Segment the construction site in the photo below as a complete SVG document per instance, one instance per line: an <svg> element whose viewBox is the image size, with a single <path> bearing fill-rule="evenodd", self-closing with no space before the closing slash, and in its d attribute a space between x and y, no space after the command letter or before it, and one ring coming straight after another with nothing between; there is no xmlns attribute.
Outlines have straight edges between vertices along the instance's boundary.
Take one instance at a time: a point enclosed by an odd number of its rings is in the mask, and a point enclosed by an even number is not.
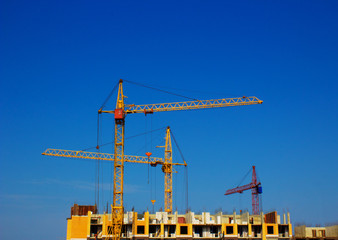
<svg viewBox="0 0 338 240"><path fill-rule="evenodd" d="M112 94L111 93L102 106L98 111L98 114L113 114L115 123L113 153L101 153L99 143L96 147L97 152L48 148L42 154L46 156L99 160L113 162L114 167L113 174L113 201L109 210L99 213L96 205L80 205L76 204L72 207L70 216L67 220L67 240L112 239L116 240L125 239L143 240L148 239L237 239L273 240L305 239L305 231L298 227L297 236L293 235L293 228L289 212L280 215L275 211L264 213L261 208L262 185L257 176L255 166L250 166L251 182L234 188L228 189L223 193L219 194L225 196L251 190L252 211L243 211L226 214L221 211L213 214L207 211L196 213L187 208L183 214L173 210L173 182L174 166L181 166L185 167L189 164L183 158L183 162L173 162L172 132L169 126L166 130L164 150L164 157L153 157L151 152L146 152L143 156L125 155L125 136L126 116L138 113L147 115L159 112L203 109L253 105L264 103L257 97L245 97L204 100L195 100L191 101L140 105L126 104L124 100L123 83L127 80L120 80L112 92L117 91L116 109L106 111L105 106ZM147 165L153 167L160 166L164 175L164 206L162 211L151 211L147 210L141 213L134 211L126 211L124 207L124 163L134 163ZM334 233L325 235L325 229L320 231L320 235L314 234L310 239L337 239ZM335 232L337 226L333 226L333 230L328 231ZM151 200L153 206L156 200Z"/></svg>
<svg viewBox="0 0 338 240"><path fill-rule="evenodd" d="M0 127L0 240L288 240L338 240L338 0L228 1L216 0L206 1L186 0L182 1L132 0L95 1L61 0L44 1L2 0L1 4Z"/></svg>

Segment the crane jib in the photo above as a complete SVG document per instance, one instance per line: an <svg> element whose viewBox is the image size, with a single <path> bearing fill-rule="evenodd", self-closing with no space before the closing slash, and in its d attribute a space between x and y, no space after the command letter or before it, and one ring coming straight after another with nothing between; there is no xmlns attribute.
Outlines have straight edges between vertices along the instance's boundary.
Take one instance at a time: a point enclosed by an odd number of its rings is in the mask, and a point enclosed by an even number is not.
<svg viewBox="0 0 338 240"><path fill-rule="evenodd" d="M261 104L264 102L256 97L242 97L238 98L216 99L212 100L188 101L184 102L162 103L156 104L134 105L135 104L130 105L126 105L125 110L125 114L136 113L149 113L165 111L187 110L198 109L215 108L222 107L239 106L246 105Z"/></svg>

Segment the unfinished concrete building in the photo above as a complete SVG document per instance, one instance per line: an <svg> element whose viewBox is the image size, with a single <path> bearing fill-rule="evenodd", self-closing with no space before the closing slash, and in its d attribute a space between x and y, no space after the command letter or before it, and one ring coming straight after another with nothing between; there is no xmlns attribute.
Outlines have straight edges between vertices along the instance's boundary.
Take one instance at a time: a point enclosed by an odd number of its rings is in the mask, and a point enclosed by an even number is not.
<svg viewBox="0 0 338 240"><path fill-rule="evenodd" d="M295 240L318 240L322 239L333 240L338 240L338 225L322 227L308 227L304 225L303 226L299 226L295 227Z"/></svg>
<svg viewBox="0 0 338 240"><path fill-rule="evenodd" d="M185 214L169 214L165 212L156 212L154 215L147 212L140 214L136 212L128 212L124 214L124 221L121 238L127 240L133 239L137 240L182 239L199 239L203 240L210 239L236 239L275 240L279 239L284 240L292 239L292 227L289 214L283 216L283 220L275 211L267 214L251 215L247 212L239 214L224 214L220 212L213 215L207 212L202 212L200 215L193 212L189 212ZM90 210L86 214L80 215L73 215L67 221L67 240L102 239L109 236L107 226L111 218L111 214L95 214ZM77 211L80 213L84 211Z"/></svg>

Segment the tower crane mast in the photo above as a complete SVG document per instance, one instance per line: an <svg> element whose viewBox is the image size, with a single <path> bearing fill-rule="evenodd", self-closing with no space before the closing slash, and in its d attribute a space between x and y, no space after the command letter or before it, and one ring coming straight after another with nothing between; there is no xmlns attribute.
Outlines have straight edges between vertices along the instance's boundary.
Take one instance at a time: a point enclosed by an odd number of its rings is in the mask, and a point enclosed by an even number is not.
<svg viewBox="0 0 338 240"><path fill-rule="evenodd" d="M164 172L165 176L165 194L164 198L165 206L165 212L169 213L170 215L172 212L172 201L173 203L172 196L172 175L173 171L172 156L172 151L171 136L170 127L168 127L166 133L165 144L164 148L165 148L165 160L163 165L162 166L162 171Z"/></svg>

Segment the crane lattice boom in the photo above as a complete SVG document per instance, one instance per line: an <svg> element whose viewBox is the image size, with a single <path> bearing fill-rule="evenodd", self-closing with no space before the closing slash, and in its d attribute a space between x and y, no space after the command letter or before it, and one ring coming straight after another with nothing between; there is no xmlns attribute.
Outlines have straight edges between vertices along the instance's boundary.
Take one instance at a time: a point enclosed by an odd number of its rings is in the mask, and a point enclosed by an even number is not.
<svg viewBox="0 0 338 240"><path fill-rule="evenodd" d="M225 195L229 195L235 193L242 193L243 191L251 189L256 187L261 184L260 183L260 182L256 184L256 185L252 183L238 187L231 189L227 190L225 194Z"/></svg>
<svg viewBox="0 0 338 240"><path fill-rule="evenodd" d="M114 161L115 156L113 155L115 154L103 153L90 152L82 151L71 150L55 149L49 149L51 148L44 150L46 151L42 153L42 155L51 156L63 157L76 158L88 159L103 160ZM162 158L155 157L137 156L128 155L124 155L124 161L126 162L135 163L139 163L155 165L158 164L162 165L165 163ZM185 163L171 163L172 165L176 165L187 166L187 164Z"/></svg>
<svg viewBox="0 0 338 240"><path fill-rule="evenodd" d="M144 113L161 112L165 111L188 110L203 109L212 108L238 106L246 105L261 104L264 102L256 97L238 97L236 98L228 98L208 100L185 101L185 102L161 103L156 104L134 105L135 104L129 105L125 105L125 114L138 113ZM114 113L114 111L105 111L101 110L100 112L107 113Z"/></svg>

